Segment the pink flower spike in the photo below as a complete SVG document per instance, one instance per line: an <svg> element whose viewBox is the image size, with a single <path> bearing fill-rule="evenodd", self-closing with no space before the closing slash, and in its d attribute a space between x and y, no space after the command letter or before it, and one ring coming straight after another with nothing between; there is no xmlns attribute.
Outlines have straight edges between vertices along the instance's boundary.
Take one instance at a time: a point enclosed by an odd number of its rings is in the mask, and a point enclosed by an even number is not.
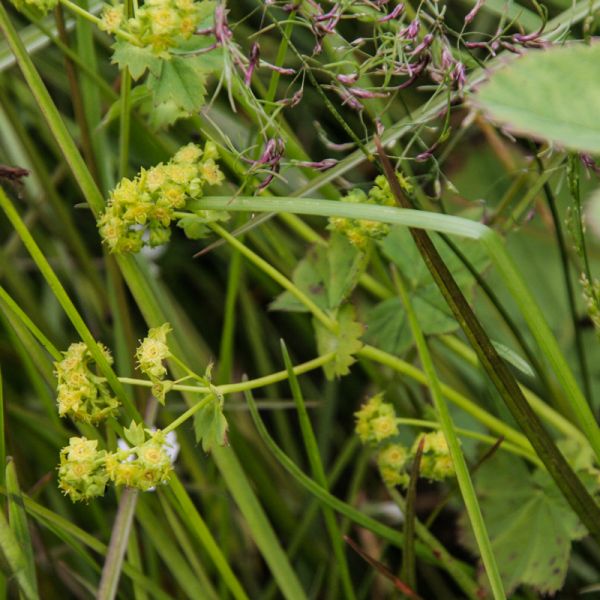
<svg viewBox="0 0 600 600"><path fill-rule="evenodd" d="M464 23L467 24L471 23L480 10L484 3L484 0L477 0L475 5L471 11L466 15L464 19Z"/></svg>
<svg viewBox="0 0 600 600"><path fill-rule="evenodd" d="M259 63L260 51L259 44L255 42L252 46L250 53L250 57L248 66L245 73L244 82L246 86L250 86L252 76L255 69Z"/></svg>
<svg viewBox="0 0 600 600"><path fill-rule="evenodd" d="M359 98L364 99L383 98L389 96L389 92L375 92L364 89L359 87L349 88L350 93Z"/></svg>
<svg viewBox="0 0 600 600"><path fill-rule="evenodd" d="M405 8L404 4L400 3L387 15L378 19L378 22L382 23L390 21L397 18L403 14Z"/></svg>
<svg viewBox="0 0 600 600"><path fill-rule="evenodd" d="M337 79L342 83L347 85L351 85L357 81L358 79L358 74L354 73L352 74L339 74L337 75Z"/></svg>
<svg viewBox="0 0 600 600"><path fill-rule="evenodd" d="M329 158L321 161L315 162L304 161L295 163L297 166L318 169L316 170L323 171L328 170L337 164L339 162L335 159Z"/></svg>

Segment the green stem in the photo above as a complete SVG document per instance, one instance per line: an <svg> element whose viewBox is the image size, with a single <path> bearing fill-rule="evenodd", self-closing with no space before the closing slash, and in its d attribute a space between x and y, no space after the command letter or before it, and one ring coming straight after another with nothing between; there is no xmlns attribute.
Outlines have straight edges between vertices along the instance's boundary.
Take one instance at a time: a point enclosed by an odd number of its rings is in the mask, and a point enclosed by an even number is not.
<svg viewBox="0 0 600 600"><path fill-rule="evenodd" d="M133 488L125 488L119 502L119 506L113 526L111 537L97 594L97 600L113 600L116 595L122 568L123 560L128 543L129 537L137 502L139 491Z"/></svg>
<svg viewBox="0 0 600 600"><path fill-rule="evenodd" d="M128 173L131 123L131 76L128 69L126 68L121 71L121 89L120 102L121 106L120 111L119 127L120 131L119 142L119 179L126 177Z"/></svg>
<svg viewBox="0 0 600 600"><path fill-rule="evenodd" d="M197 412L208 404L212 400L214 399L214 394L210 393L207 396L184 412L177 418L171 422L168 426L163 429L163 433L167 434L174 430L190 418Z"/></svg>
<svg viewBox="0 0 600 600"><path fill-rule="evenodd" d="M478 500L449 410L442 393L441 387L429 350L405 285L400 276L395 278L397 289L405 309L411 329L428 381L429 388L444 436L447 442L459 486L475 538L480 551L483 564L490 583L491 590L495 599L500 600L506 597L502 581Z"/></svg>
<svg viewBox="0 0 600 600"><path fill-rule="evenodd" d="M206 394L214 390L224 395L242 392L251 389L261 388L288 379L288 373L286 369L263 377L236 383L218 385L211 388L207 386L202 386L175 384L172 389L178 391L182 392ZM302 374L321 367L330 361L335 357L335 353L328 353L294 367L293 370L296 375ZM152 387L152 382L148 380L122 377L118 379L121 383L145 387Z"/></svg>
<svg viewBox="0 0 600 600"><path fill-rule="evenodd" d="M310 310L310 311L326 328L331 329L336 327L335 322L329 317L305 294L300 290L288 279L266 261L247 248L243 243L229 233L223 228L215 223L210 223L209 227L229 243L233 247L285 289L291 293Z"/></svg>
<svg viewBox="0 0 600 600"><path fill-rule="evenodd" d="M237 318L236 307L240 282L242 271L242 260L239 252L234 251L229 263L225 301L223 322L219 352L219 357L217 374L215 380L219 382L230 380L233 366L235 327Z"/></svg>

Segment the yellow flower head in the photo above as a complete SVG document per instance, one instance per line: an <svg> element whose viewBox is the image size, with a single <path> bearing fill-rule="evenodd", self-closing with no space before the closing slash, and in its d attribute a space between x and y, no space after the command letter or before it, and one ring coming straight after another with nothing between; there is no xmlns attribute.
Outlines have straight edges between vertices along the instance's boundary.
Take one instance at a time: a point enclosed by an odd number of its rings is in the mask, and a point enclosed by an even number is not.
<svg viewBox="0 0 600 600"><path fill-rule="evenodd" d="M163 186L166 182L168 178L168 173L166 167L161 162L160 164L146 171L142 170L141 177L144 185L150 192L154 192Z"/></svg>
<svg viewBox="0 0 600 600"><path fill-rule="evenodd" d="M63 449L66 453L67 460L72 461L93 461L96 457L98 453L97 446L99 441L95 440L89 440L84 437L71 437L69 440L69 446Z"/></svg>
<svg viewBox="0 0 600 600"><path fill-rule="evenodd" d="M224 175L216 164L213 159L208 159L201 165L200 169L200 173L203 179L210 185L217 185L221 184L224 179Z"/></svg>
<svg viewBox="0 0 600 600"><path fill-rule="evenodd" d="M404 468L408 459L408 452L406 448L399 444L388 444L378 455L377 460L379 467L386 466L390 468L399 470Z"/></svg>
<svg viewBox="0 0 600 600"><path fill-rule="evenodd" d="M123 20L124 12L124 6L120 4L115 6L105 5L101 14L101 23L98 25L100 29L110 33L115 33L119 28Z"/></svg>
<svg viewBox="0 0 600 600"><path fill-rule="evenodd" d="M162 7L150 7L149 13L150 15L151 29L154 34L159 36L164 35L171 35L177 26L179 21L179 17L175 11L171 7L167 6Z"/></svg>
<svg viewBox="0 0 600 600"><path fill-rule="evenodd" d="M203 153L201 148L195 144L191 143L187 145L180 148L174 156L173 161L177 163L194 163L199 160Z"/></svg>
<svg viewBox="0 0 600 600"><path fill-rule="evenodd" d="M378 442L397 434L398 430L395 417L387 416L382 416L370 421L374 439Z"/></svg>
<svg viewBox="0 0 600 600"><path fill-rule="evenodd" d="M166 323L158 327L150 329L147 337L142 340L136 351L136 356L140 370L148 375L151 379L155 380L162 379L166 373L166 369L162 363L165 359L169 358L171 354L168 346L166 342L166 336L171 330L170 325Z"/></svg>
<svg viewBox="0 0 600 600"><path fill-rule="evenodd" d="M169 179L175 183L183 185L187 184L196 176L197 170L195 166L185 163L170 163L166 168Z"/></svg>

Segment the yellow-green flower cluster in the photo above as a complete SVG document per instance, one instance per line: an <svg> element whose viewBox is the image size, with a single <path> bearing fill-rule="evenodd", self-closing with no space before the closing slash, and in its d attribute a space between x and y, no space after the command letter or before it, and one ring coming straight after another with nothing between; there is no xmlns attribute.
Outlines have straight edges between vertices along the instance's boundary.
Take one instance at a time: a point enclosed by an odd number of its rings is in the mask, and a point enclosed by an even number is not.
<svg viewBox="0 0 600 600"><path fill-rule="evenodd" d="M175 217L175 211L184 208L188 200L202 197L204 185L218 185L223 181L224 177L215 161L218 154L214 143L208 141L203 150L195 144L190 144L180 149L167 164L162 163L147 170L143 169L134 179L124 178L111 193L105 212L100 217L98 223L100 234L112 253L139 252L143 245L158 246L169 241L171 232L170 226Z"/></svg>
<svg viewBox="0 0 600 600"><path fill-rule="evenodd" d="M97 450L97 440L89 440L84 437L70 437L68 446L63 448L60 453L59 478L59 487L73 502L82 501L87 501L93 498L104 494L108 478L105 467L106 452Z"/></svg>
<svg viewBox="0 0 600 600"><path fill-rule="evenodd" d="M94 373L90 368L93 358L86 345L82 342L72 344L64 354L64 359L55 363L56 374L58 379L57 392L57 400L59 415L62 417L67 415L76 420L88 423L96 423L115 413L119 406L118 400L112 396L109 389L104 380ZM111 365L113 360L108 349L101 344L98 345L107 362Z"/></svg>
<svg viewBox="0 0 600 600"><path fill-rule="evenodd" d="M37 17L45 15L49 11L55 8L58 3L58 0L10 0L16 9L22 12L25 10L29 10L33 15Z"/></svg>
<svg viewBox="0 0 600 600"><path fill-rule="evenodd" d="M422 438L423 442L423 450L420 465L420 476L431 480L442 481L455 475L454 468L447 442L442 430L433 432L420 434L415 441L412 451L415 455Z"/></svg>
<svg viewBox="0 0 600 600"><path fill-rule="evenodd" d="M204 4L193 0L146 0L142 7L137 9L135 16L126 20L123 19L123 4L106 5L101 16L102 23L101 28L110 33L114 33L118 28L134 37L138 46L143 47L149 47L157 54L165 56L168 50L178 46L182 40L188 40L197 29L206 12Z"/></svg>
<svg viewBox="0 0 600 600"><path fill-rule="evenodd" d="M409 472L418 450L419 444L423 439L423 447L419 469L419 476L432 480L441 481L454 475L454 469L445 437L441 431L437 431L419 435L410 449L398 442L398 420L393 405L384 401L383 393L370 398L355 414L356 422L355 431L363 443L375 447L377 451L376 461L381 476L387 487L407 486L410 479Z"/></svg>
<svg viewBox="0 0 600 600"><path fill-rule="evenodd" d="M120 27L124 18L124 4L117 4L115 5L104 5L100 17L99 28L108 33L114 34Z"/></svg>
<svg viewBox="0 0 600 600"><path fill-rule="evenodd" d="M354 246L361 250L366 250L370 240L383 239L389 232L389 225L378 221L354 219L339 217L330 217L329 222L329 229L343 233ZM375 179L375 186L370 189L368 195L360 189L353 190L343 198L342 202L389 206L394 206L396 202L385 176L381 175ZM412 189L410 183L398 172L397 177L402 188L408 192Z"/></svg>
<svg viewBox="0 0 600 600"><path fill-rule="evenodd" d="M406 469L411 457L407 448L401 444L397 443L389 443L382 448L377 455L377 465L381 476L385 483L389 487L394 487L399 485L405 488L408 484L410 479Z"/></svg>
<svg viewBox="0 0 600 600"><path fill-rule="evenodd" d="M166 341L168 333L172 330L169 324L166 323L160 326L150 329L147 337L142 340L136 350L136 358L138 362L138 367L153 383L153 393L158 400L164 404L165 396L167 392L171 389L172 382L163 380L168 371L162 362L172 356Z"/></svg>
<svg viewBox="0 0 600 600"><path fill-rule="evenodd" d="M383 394L379 394L374 396L356 412L355 416L356 420L356 432L363 443L372 443L377 444L385 440L398 434L397 418L393 406L389 403L383 402Z"/></svg>
<svg viewBox="0 0 600 600"><path fill-rule="evenodd" d="M165 435L160 431L145 430L150 434L150 438L141 444L127 449L122 449L106 455L105 466L108 478L117 486L123 485L136 488L145 491L165 483L169 480L172 470L171 460L166 450L166 444Z"/></svg>
<svg viewBox="0 0 600 600"><path fill-rule="evenodd" d="M146 430L150 437L137 446L112 452L101 451L97 449L98 441L75 437L70 438L69 445L61 450L59 470L59 488L75 502L86 501L104 494L109 481L118 486L124 485L145 491L167 482L172 471L172 463L166 448L166 438L162 432Z"/></svg>

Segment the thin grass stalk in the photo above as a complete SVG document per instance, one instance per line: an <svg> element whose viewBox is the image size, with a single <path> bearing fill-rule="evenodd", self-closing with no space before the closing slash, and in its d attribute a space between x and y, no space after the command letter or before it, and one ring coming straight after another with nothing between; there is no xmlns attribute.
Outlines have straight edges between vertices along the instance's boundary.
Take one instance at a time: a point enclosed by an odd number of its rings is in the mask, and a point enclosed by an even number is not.
<svg viewBox="0 0 600 600"><path fill-rule="evenodd" d="M281 349L288 375L288 381L296 407L299 422L306 452L308 456L312 474L316 482L324 489L328 489L329 485L323 464L321 459L318 445L306 407L298 380L293 370L293 366L286 347L282 339ZM333 513L330 509L323 507L323 515L330 539L340 576L342 587L344 591L344 597L350 600L356 598L341 535Z"/></svg>
<svg viewBox="0 0 600 600"><path fill-rule="evenodd" d="M400 275L395 280L397 288L406 312L416 346L428 380L428 385L443 433L449 448L458 483L472 529L480 551L483 564L490 583L492 594L496 600L502 600L506 597L502 581L478 500L451 416L441 390L441 386L424 336L406 288Z"/></svg>
<svg viewBox="0 0 600 600"><path fill-rule="evenodd" d="M170 487L181 509L182 514L185 518L187 525L194 533L212 560L218 572L221 579L236 600L248 600L248 596L230 566L202 517L194 505L177 476L172 476L170 483Z"/></svg>
<svg viewBox="0 0 600 600"><path fill-rule="evenodd" d="M422 437L417 448L411 469L409 482L406 493L406 510L404 511L403 534L405 538L402 557L401 572L401 579L412 589L417 590L416 583L416 569L415 550L414 546L415 540L416 503L417 499L417 487L423 450L424 440Z"/></svg>

